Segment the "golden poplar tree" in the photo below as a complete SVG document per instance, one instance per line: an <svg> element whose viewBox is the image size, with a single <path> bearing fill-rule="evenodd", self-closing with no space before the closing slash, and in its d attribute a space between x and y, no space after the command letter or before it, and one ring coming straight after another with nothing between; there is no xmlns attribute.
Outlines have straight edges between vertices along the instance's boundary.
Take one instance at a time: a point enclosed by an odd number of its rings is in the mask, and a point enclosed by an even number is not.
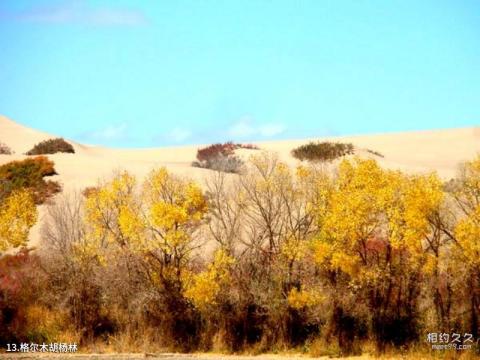
<svg viewBox="0 0 480 360"><path fill-rule="evenodd" d="M383 170L374 160L362 160L358 158L352 161L344 160L339 167L338 174L326 214L322 213L322 226L318 238L313 241L314 256L316 264L324 269L329 286L333 289L333 317L338 320L345 311L353 313L363 305L367 307L372 317L372 326L377 335L377 346L382 347L390 329L385 325L394 317L400 317L406 321L414 320L419 288L419 278L425 270L427 259L424 243L431 230L428 218L429 214L436 210L443 198L441 183L435 175L409 176L397 171ZM336 334L344 340L353 334L343 334L337 323ZM366 299L365 304L358 303L359 298Z"/></svg>
<svg viewBox="0 0 480 360"><path fill-rule="evenodd" d="M31 194L27 191L23 190L16 190L0 203L0 254L8 249L26 245L30 229L37 222L37 210Z"/></svg>
<svg viewBox="0 0 480 360"><path fill-rule="evenodd" d="M196 246L193 234L201 223L207 210L206 200L200 188L194 182L177 177L168 173L164 167L150 172L142 186L138 186L135 178L130 174L125 172L118 174L110 181L100 186L89 194L86 203L86 219L92 230L86 235L91 239L87 243L94 249L98 249L103 246L110 246L130 252L148 260L152 266L150 276L151 280L155 283L165 285L170 279L180 285L183 270L185 269L192 251Z"/></svg>
<svg viewBox="0 0 480 360"><path fill-rule="evenodd" d="M457 278L457 287L463 294L463 298L468 300L461 305L468 314L469 330L475 337L479 335L480 329L480 236L480 155L477 158L464 164L461 168L460 175L453 184L451 192L457 206L455 214L458 219L452 233L448 233L453 241L453 246L451 247L454 263L454 268Z"/></svg>

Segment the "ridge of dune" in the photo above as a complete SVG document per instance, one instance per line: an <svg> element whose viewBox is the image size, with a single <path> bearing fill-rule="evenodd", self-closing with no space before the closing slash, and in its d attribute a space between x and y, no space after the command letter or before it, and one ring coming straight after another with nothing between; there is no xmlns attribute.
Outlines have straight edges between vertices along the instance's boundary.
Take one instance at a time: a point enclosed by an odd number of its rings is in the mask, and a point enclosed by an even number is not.
<svg viewBox="0 0 480 360"><path fill-rule="evenodd" d="M373 158L386 168L397 169L412 173L423 173L435 171L445 180L454 177L461 162L470 160L480 153L480 127L463 128L367 135L310 138L304 139L255 142L261 149L277 153L281 160L292 166L302 163L291 156L291 150L310 141L327 141L350 142L356 147L358 156ZM75 154L59 153L47 156L54 161L57 174L51 179L60 182L64 193L78 192L90 186L95 186L99 180L110 178L115 171L126 170L141 179L153 169L163 166L173 173L191 178L203 184L212 173L210 170L192 167L191 162L195 160L197 149L204 145L194 145L137 149L116 149L105 147L84 145L68 140L75 147ZM14 151L14 155L0 155L0 165L13 160L20 160L27 156L23 154L37 143L56 136L21 125L4 116L0 116L0 140ZM40 237L40 230L45 212L45 206L39 206L40 220L30 233L31 244L35 244ZM236 154L245 159L257 150L239 149ZM381 153L383 157L373 155L366 150L368 149Z"/></svg>
<svg viewBox="0 0 480 360"><path fill-rule="evenodd" d="M34 145L42 141L58 137L58 136L28 127L14 121L4 115L0 115L0 142L5 144L16 154L23 154L30 150ZM69 141L75 149L81 151L85 147L73 141Z"/></svg>
<svg viewBox="0 0 480 360"><path fill-rule="evenodd" d="M464 128L441 129L361 135L339 136L331 136L303 139L259 142L257 145L279 153L284 160L292 162L291 149L311 141L324 141L349 142L362 152L361 156L373 157L366 150L372 150L381 153L383 157L373 156L382 166L393 169L397 169L409 172L422 173L436 171L443 179L449 179L456 175L460 163L471 160L480 153L480 127L462 127Z"/></svg>
<svg viewBox="0 0 480 360"><path fill-rule="evenodd" d="M293 166L301 163L290 155L292 149L309 141L330 141L351 142L358 150L358 154L363 157L373 157L382 165L389 168L403 170L409 172L426 172L437 171L442 178L450 178L455 176L459 163L472 159L480 152L480 127L463 128L349 136L329 136L303 139L254 142L262 149L277 153L282 160ZM195 145L134 149L124 148L120 149L84 145L68 140L75 147L75 154L58 154L48 155L55 163L58 175L56 180L61 182L65 189L82 189L96 184L98 179L108 177L116 170L125 169L140 177L144 176L154 167L165 166L172 172L188 176L201 181L212 172L208 170L191 167L191 162L195 160L197 149L204 145ZM4 116L0 116L0 140L16 152L11 156L0 155L0 164L15 159L24 158L23 154L39 142L56 136L21 125ZM241 149L237 153L245 158L254 151ZM379 152L383 157L375 156L367 152L367 149Z"/></svg>

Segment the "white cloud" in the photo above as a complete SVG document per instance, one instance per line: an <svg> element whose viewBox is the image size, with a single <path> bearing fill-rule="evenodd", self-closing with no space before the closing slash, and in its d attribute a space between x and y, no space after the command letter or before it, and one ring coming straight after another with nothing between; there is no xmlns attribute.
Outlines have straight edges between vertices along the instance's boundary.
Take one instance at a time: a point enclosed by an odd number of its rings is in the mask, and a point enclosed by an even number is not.
<svg viewBox="0 0 480 360"><path fill-rule="evenodd" d="M245 137L250 136L255 133L255 128L251 125L251 121L248 119L241 119L230 127L228 131L228 134L234 137Z"/></svg>
<svg viewBox="0 0 480 360"><path fill-rule="evenodd" d="M68 1L55 6L47 7L31 7L19 12L4 12L0 13L0 18L8 20L41 23L60 24L67 23L87 25L95 25L112 26L116 25L127 26L133 26L146 24L147 20L145 16L141 11L130 9L111 7L96 8L89 6L83 1Z"/></svg>
<svg viewBox="0 0 480 360"><path fill-rule="evenodd" d="M102 129L98 130L92 132L87 134L87 137L97 140L103 140L107 141L118 140L122 140L127 138L127 133L128 127L126 123L119 123L121 124L110 125Z"/></svg>
<svg viewBox="0 0 480 360"><path fill-rule="evenodd" d="M284 124L276 123L270 123L259 127L259 132L262 136L267 137L272 137L278 135L282 133L286 130L286 126Z"/></svg>
<svg viewBox="0 0 480 360"><path fill-rule="evenodd" d="M186 140L191 137L192 134L191 131L177 127L173 129L169 132L167 136L167 140L177 143L180 143Z"/></svg>
<svg viewBox="0 0 480 360"><path fill-rule="evenodd" d="M264 124L256 125L251 118L246 117L241 119L235 123L231 125L227 132L229 136L236 138L243 138L255 136L266 137L273 137L282 133L286 130L286 126L281 123L273 123L273 122Z"/></svg>

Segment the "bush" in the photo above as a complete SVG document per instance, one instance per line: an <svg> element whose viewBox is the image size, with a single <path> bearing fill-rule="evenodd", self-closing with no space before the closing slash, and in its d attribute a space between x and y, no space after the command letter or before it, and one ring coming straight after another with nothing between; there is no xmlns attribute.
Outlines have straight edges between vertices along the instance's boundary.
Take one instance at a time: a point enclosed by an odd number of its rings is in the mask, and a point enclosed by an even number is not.
<svg viewBox="0 0 480 360"><path fill-rule="evenodd" d="M346 155L353 154L354 150L353 144L349 143L316 142L312 142L300 146L292 150L292 156L300 160L317 161L331 161L335 159Z"/></svg>
<svg viewBox="0 0 480 360"><path fill-rule="evenodd" d="M231 142L228 142L223 144L219 143L208 146L197 150L197 160L201 162L210 160L219 156L230 156L234 154L234 150L236 149L236 145Z"/></svg>
<svg viewBox="0 0 480 360"><path fill-rule="evenodd" d="M229 173L238 173L240 170L243 164L242 160L235 156L227 156L219 155L213 158L200 162L197 161L192 163L192 166L197 167L203 168Z"/></svg>
<svg viewBox="0 0 480 360"><path fill-rule="evenodd" d="M381 153L377 151L369 149L366 149L367 152L371 154L379 157L384 158L384 155Z"/></svg>
<svg viewBox="0 0 480 360"><path fill-rule="evenodd" d="M91 195L95 193L99 190L99 188L94 186L91 186L84 188L81 193L85 198L87 198Z"/></svg>
<svg viewBox="0 0 480 360"><path fill-rule="evenodd" d="M24 310L29 304L33 303L35 298L40 290L39 285L41 278L37 264L38 260L36 256L30 254L28 250L23 249L17 254L0 257L0 346L5 347L7 343L26 341L28 330L26 325L27 315Z"/></svg>
<svg viewBox="0 0 480 360"><path fill-rule="evenodd" d="M242 160L234 155L235 149L241 148L254 149L255 145L247 144L249 145L235 144L232 142L218 143L197 150L197 161L193 162L191 166L231 173L238 173L240 170L243 164Z"/></svg>
<svg viewBox="0 0 480 360"><path fill-rule="evenodd" d="M11 149L5 144L0 142L0 155L11 155L12 153Z"/></svg>
<svg viewBox="0 0 480 360"><path fill-rule="evenodd" d="M240 144L236 144L237 148L247 149L254 150L258 150L260 149L257 145L249 143L250 144L242 144L238 143Z"/></svg>
<svg viewBox="0 0 480 360"><path fill-rule="evenodd" d="M242 149L259 150L259 146L252 144L246 144L236 143L231 142L213 144L204 148L198 149L197 154L197 160L201 162L214 158L218 156L230 156L234 155L234 151L237 149Z"/></svg>
<svg viewBox="0 0 480 360"><path fill-rule="evenodd" d="M61 191L61 187L57 182L51 181L46 181L42 178L57 174L54 168L54 163L46 157L42 156L27 159L20 161L13 161L0 166L0 199L6 197L13 191L19 189L28 189L32 191L36 204L44 203L48 198Z"/></svg>
<svg viewBox="0 0 480 360"><path fill-rule="evenodd" d="M62 138L58 138L54 139L51 139L43 141L37 144L30 150L25 154L30 155L54 154L59 152L68 153L75 153L73 146L67 142Z"/></svg>

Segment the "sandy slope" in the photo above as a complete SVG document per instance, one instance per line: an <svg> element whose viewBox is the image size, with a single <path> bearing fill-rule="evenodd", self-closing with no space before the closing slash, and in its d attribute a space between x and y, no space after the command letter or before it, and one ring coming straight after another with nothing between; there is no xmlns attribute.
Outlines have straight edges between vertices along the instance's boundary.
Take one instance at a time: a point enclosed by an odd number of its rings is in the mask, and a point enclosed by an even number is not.
<svg viewBox="0 0 480 360"><path fill-rule="evenodd" d="M262 142L257 144L263 149L276 152L285 161L293 166L300 162L291 157L290 152L293 148L310 140L327 140L351 142L360 149L359 154L376 158L381 164L389 168L400 169L412 172L436 171L444 178L454 177L459 162L471 159L480 151L480 127L442 130L375 135ZM195 158L197 146L170 147L139 149L115 149L87 146L73 142L76 154L57 154L48 156L54 160L59 175L57 180L63 183L66 189L81 189L87 186L95 185L98 179L110 176L114 170L126 169L141 177L148 173L154 167L165 166L173 172L202 180L211 171L190 167L191 163ZM38 142L55 136L22 126L5 117L0 116L0 141L8 145L16 154L8 156L0 155L0 164L11 160L25 158L23 154ZM364 149L371 149L383 153L384 159L367 153ZM239 150L240 155L246 157L255 151L249 150Z"/></svg>
<svg viewBox="0 0 480 360"><path fill-rule="evenodd" d="M310 140L330 140L352 142L361 156L374 157L385 167L413 172L425 172L436 171L445 179L453 177L460 162L471 159L480 151L480 128L455 129L360 136L314 139ZM108 178L116 170L125 169L142 178L154 167L165 166L174 173L187 176L202 182L211 172L203 169L193 168L189 165L194 160L198 146L171 147L144 149L112 149L100 147L87 146L72 142L76 152L75 154L57 154L49 156L54 162L59 175L54 179L61 183L66 191L77 191L89 186L95 185L100 178ZM0 164L16 159L21 159L25 157L24 153L41 141L55 136L26 127L0 115L0 141L8 145L16 153L12 155L0 155ZM293 166L300 163L289 155L292 149L308 141L304 140L273 141L258 143L260 148L278 153L279 157ZM365 149L375 150L383 154L384 158L377 157L367 153ZM240 156L247 157L254 151L250 150L240 150ZM38 226L32 236L37 238Z"/></svg>

